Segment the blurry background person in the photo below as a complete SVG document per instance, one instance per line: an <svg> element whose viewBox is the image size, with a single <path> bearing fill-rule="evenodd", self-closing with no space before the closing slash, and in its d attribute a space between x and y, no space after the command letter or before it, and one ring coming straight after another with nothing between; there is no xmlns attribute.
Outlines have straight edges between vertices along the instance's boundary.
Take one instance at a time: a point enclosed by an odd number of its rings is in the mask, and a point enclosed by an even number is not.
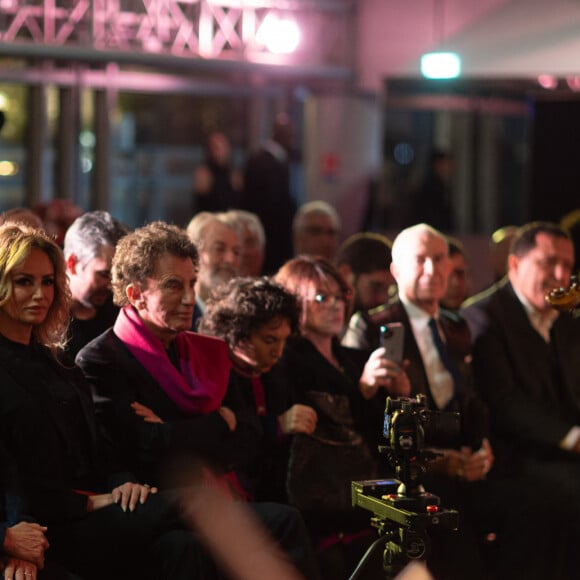
<svg viewBox="0 0 580 580"><path fill-rule="evenodd" d="M447 233L452 232L454 228L454 217L452 201L452 183L455 166L455 162L452 154L446 151L435 150L430 154L427 174L414 195L411 222L416 223L422 222L427 223L435 228Z"/></svg>
<svg viewBox="0 0 580 580"><path fill-rule="evenodd" d="M223 133L215 131L209 134L206 143L206 156L203 164L197 167L193 176L193 214L203 211L213 212L224 211L238 206L242 182L242 174L231 166L231 148L229 140Z"/></svg>
<svg viewBox="0 0 580 580"><path fill-rule="evenodd" d="M297 211L293 221L292 228L294 256L303 255L320 256L329 261L333 262L338 246L338 239L341 228L341 220L336 210L329 203L319 200L304 203Z"/></svg>
<svg viewBox="0 0 580 580"><path fill-rule="evenodd" d="M457 238L448 237L449 255L451 266L447 287L445 294L438 304L442 307L452 311L458 311L463 303L467 298L469 293L469 284L467 266L464 248L462 243Z"/></svg>
<svg viewBox="0 0 580 580"><path fill-rule="evenodd" d="M227 213L232 215L239 222L242 232L242 249L240 262L239 275L256 277L261 275L265 256L265 249L266 241L264 229L258 216L254 213L243 210L231 210Z"/></svg>
<svg viewBox="0 0 580 580"><path fill-rule="evenodd" d="M338 250L335 263L340 274L353 290L353 311L368 310L385 303L389 299L390 291L395 292L394 279L390 271L392 242L386 237L376 233L365 232L352 235L343 242Z"/></svg>
<svg viewBox="0 0 580 580"><path fill-rule="evenodd" d="M580 275L580 209L576 209L568 213L561 219L560 226L570 237L573 243L574 248L575 260L572 274L578 276Z"/></svg>
<svg viewBox="0 0 580 580"><path fill-rule="evenodd" d="M250 156L246 164L244 176L244 185L240 208L250 211L258 215L264 227L267 242L264 272L268 274L275 272L283 262L293 256L291 234L292 222L296 209L296 202L290 191L290 171L289 158L293 143L293 132L289 117L285 114L279 114L274 121L271 140L265 142L259 150Z"/></svg>
<svg viewBox="0 0 580 580"><path fill-rule="evenodd" d="M41 219L44 225L45 230L57 243L62 248L65 235L67 230L77 217L81 216L83 212L81 208L68 199L55 198L47 202L39 203L31 208Z"/></svg>
<svg viewBox="0 0 580 580"><path fill-rule="evenodd" d="M0 214L0 225L1 225L9 221L13 223L24 223L30 227L43 229L44 225L40 217L30 209L25 207L16 207L5 211Z"/></svg>
<svg viewBox="0 0 580 580"><path fill-rule="evenodd" d="M203 212L194 216L187 227L187 234L199 251L199 269L195 289L196 295L195 308L192 325L192 329L195 330L199 317L205 312L205 304L213 288L228 281L239 274L240 263L242 250L242 234L238 220L234 215L222 212L218 213Z"/></svg>
<svg viewBox="0 0 580 580"><path fill-rule="evenodd" d="M118 311L112 300L111 279L111 268L117 242L129 231L128 227L105 211L93 211L84 214L75 220L66 233L64 241L64 254L72 299L71 308L71 322L69 328L69 340L65 348L73 358L82 347L114 324Z"/></svg>
<svg viewBox="0 0 580 580"><path fill-rule="evenodd" d="M512 225L508 225L495 230L490 237L489 244L489 257L494 283L500 280L506 275L508 268L508 256L511 244L517 232L518 228Z"/></svg>

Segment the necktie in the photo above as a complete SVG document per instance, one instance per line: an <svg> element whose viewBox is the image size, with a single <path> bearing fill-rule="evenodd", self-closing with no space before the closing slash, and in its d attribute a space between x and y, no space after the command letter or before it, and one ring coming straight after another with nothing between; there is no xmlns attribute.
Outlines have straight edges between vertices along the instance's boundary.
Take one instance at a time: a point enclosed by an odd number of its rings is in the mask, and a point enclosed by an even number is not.
<svg viewBox="0 0 580 580"><path fill-rule="evenodd" d="M432 317L429 321L428 325L431 331L434 344L438 352L440 360L446 369L448 370L452 377L456 388L458 388L459 384L458 382L459 378L457 368L450 354L446 344L443 341L440 334L436 320Z"/></svg>

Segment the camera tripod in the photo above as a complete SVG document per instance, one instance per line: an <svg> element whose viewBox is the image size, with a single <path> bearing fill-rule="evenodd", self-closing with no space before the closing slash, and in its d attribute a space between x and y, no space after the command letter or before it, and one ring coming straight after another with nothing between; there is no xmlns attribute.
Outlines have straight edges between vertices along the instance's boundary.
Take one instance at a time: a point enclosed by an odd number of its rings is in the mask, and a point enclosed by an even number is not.
<svg viewBox="0 0 580 580"><path fill-rule="evenodd" d="M378 530L379 536L368 549L351 576L350 580L361 578L364 570L377 556L377 552L382 549L383 570L387 579L393 578L411 560L426 560L430 552L430 541L428 531L430 527L438 526L455 530L458 526L459 512L439 507L439 497L423 491L410 496L405 495L405 486L399 480L392 480L372 480L352 482L352 506L358 506L372 512L371 525Z"/></svg>

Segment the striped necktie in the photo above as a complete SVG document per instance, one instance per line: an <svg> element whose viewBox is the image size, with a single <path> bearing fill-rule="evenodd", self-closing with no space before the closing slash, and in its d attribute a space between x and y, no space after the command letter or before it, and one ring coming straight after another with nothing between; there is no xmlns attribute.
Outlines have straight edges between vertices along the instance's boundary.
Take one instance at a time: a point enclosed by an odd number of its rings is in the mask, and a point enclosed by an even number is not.
<svg viewBox="0 0 580 580"><path fill-rule="evenodd" d="M440 360L446 369L448 370L452 377L454 382L455 388L459 388L459 374L455 363L449 352L447 346L443 341L440 334L437 322L433 317L429 321L428 325L431 331L434 344L438 352Z"/></svg>

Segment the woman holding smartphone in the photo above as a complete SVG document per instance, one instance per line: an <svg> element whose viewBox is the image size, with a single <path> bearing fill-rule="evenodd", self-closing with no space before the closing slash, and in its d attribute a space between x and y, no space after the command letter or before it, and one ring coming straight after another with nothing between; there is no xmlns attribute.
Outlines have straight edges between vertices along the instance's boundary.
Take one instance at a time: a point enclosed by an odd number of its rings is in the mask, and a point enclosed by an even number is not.
<svg viewBox="0 0 580 580"><path fill-rule="evenodd" d="M275 276L275 280L296 296L302 309L299 324L299 336L289 338L282 359L263 380L278 383L291 399L287 404L300 403L312 407L317 413L316 429L310 434L297 434L292 439L287 484L289 500L301 509L315 541L323 577L334 578L347 578L375 535L369 528L369 514L351 509L351 480L374 478L378 472L377 452L366 442L376 440L383 424L369 425L367 418L371 402L367 400L381 387L396 389L401 395L409 392L408 382L398 366L384 359L382 346L371 354L343 347L339 343L351 299L349 288L334 267L321 257L299 256L286 263Z"/></svg>

